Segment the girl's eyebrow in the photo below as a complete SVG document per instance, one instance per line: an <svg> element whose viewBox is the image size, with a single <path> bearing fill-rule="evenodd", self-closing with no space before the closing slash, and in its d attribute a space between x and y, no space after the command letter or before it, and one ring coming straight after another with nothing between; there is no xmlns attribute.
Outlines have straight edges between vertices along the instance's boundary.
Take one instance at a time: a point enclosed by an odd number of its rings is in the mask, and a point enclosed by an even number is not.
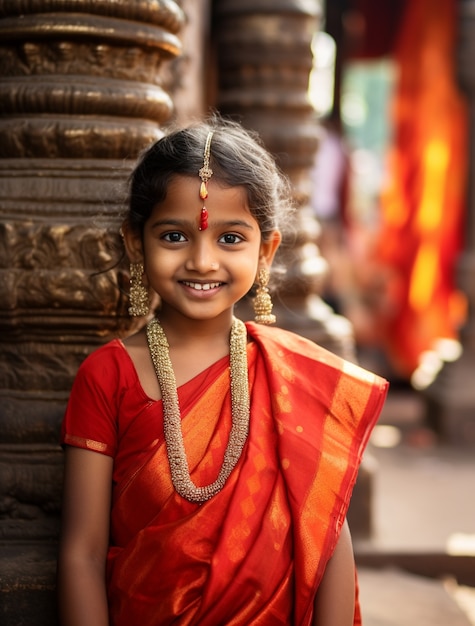
<svg viewBox="0 0 475 626"><path fill-rule="evenodd" d="M164 219L160 219L153 223L151 226L152 229L162 226L181 226L179 227L189 226L190 224L191 223L186 220L182 220L174 218L168 218Z"/></svg>
<svg viewBox="0 0 475 626"><path fill-rule="evenodd" d="M251 230L253 229L253 225L245 220L230 220L226 221L224 220L222 221L210 221L210 226L225 228L242 227Z"/></svg>

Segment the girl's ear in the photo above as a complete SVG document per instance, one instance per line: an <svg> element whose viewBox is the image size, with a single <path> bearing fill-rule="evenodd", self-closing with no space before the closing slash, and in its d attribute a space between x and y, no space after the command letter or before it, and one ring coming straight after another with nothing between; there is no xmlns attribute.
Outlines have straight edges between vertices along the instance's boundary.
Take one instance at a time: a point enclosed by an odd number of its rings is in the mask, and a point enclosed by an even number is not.
<svg viewBox="0 0 475 626"><path fill-rule="evenodd" d="M270 268L278 248L281 242L282 238L280 231L274 230L266 240L262 240L260 248L259 263L262 267Z"/></svg>
<svg viewBox="0 0 475 626"><path fill-rule="evenodd" d="M127 220L125 220L122 224L120 231L123 238L126 253L131 263L143 262L143 248L141 234L132 230Z"/></svg>

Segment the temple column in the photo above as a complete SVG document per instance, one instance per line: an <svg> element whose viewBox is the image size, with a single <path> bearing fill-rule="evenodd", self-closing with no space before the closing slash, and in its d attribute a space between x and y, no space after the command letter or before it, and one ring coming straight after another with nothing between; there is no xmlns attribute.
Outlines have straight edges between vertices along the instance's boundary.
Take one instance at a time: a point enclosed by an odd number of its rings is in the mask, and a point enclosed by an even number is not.
<svg viewBox="0 0 475 626"><path fill-rule="evenodd" d="M475 68L473 61L475 50L475 0L459 0L459 28L457 66L460 84L467 98L468 110L469 153L468 157L467 188L464 236L464 248L457 267L458 286L464 292L468 304L466 321L460 333L462 352L459 360L444 363L433 384L425 391L427 419L444 440L453 444L475 445L475 387L474 383L475 363Z"/></svg>
<svg viewBox="0 0 475 626"><path fill-rule="evenodd" d="M271 3L266 0L216 0L213 4L213 41L218 72L217 99L216 106L221 113L230 115L242 121L244 125L258 131L268 149L275 155L280 166L291 181L298 210L297 214L295 238L292 242L284 241L284 247L291 246L286 264L287 270L285 279L279 289L275 307L279 325L295 331L348 358L354 359L353 333L349 322L334 312L320 297L327 270L326 261L321 257L318 247L320 228L308 204L310 193L310 171L313 166L318 144L319 126L308 96L308 82L313 63L311 47L312 38L321 25L321 3L317 0L280 0Z"/></svg>
<svg viewBox="0 0 475 626"><path fill-rule="evenodd" d="M55 624L54 594L56 543L60 507L62 454L59 445L59 426L71 384L80 363L91 350L116 334L117 328L127 329L125 297L129 279L122 265L118 265L118 226L124 206L126 180L138 152L161 135L160 126L172 113L172 98L161 85L162 63L179 55L181 45L177 35L185 19L177 2L130 2L126 0L0 0L0 513L0 570L1 620L3 624Z"/></svg>

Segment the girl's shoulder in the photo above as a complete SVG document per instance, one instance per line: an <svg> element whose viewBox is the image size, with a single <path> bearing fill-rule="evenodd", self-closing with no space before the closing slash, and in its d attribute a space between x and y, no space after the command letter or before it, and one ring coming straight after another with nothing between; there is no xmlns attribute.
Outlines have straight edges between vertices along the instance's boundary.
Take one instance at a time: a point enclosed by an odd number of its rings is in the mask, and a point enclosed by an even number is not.
<svg viewBox="0 0 475 626"><path fill-rule="evenodd" d="M120 338L116 338L96 348L89 354L86 357L80 366L79 370L87 370L91 371L105 367L115 363L121 365L128 360L128 354L123 342Z"/></svg>
<svg viewBox="0 0 475 626"><path fill-rule="evenodd" d="M117 451L119 434L134 413L126 407L137 407L140 403L141 398L131 362L121 340L115 339L97 348L86 357L78 369L69 397L61 428L61 443L92 450L114 457Z"/></svg>
<svg viewBox="0 0 475 626"><path fill-rule="evenodd" d="M121 339L116 338L97 348L87 356L81 364L78 370L75 383L76 385L81 381L105 389L116 390L119 386L128 387L135 385L137 381L137 377L133 363Z"/></svg>

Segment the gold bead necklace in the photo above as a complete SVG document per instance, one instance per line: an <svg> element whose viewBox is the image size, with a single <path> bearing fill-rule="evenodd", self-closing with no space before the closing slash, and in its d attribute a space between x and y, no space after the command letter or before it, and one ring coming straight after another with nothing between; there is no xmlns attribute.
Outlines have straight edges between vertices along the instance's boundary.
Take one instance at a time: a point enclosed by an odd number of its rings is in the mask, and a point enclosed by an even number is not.
<svg viewBox="0 0 475 626"><path fill-rule="evenodd" d="M191 502L202 503L217 494L224 486L227 479L239 460L248 435L250 414L247 356L247 331L243 321L233 318L230 337L230 374L232 417L232 426L222 465L217 478L213 483L202 487L196 487L191 478L181 428L181 417L175 376L169 354L169 345L162 327L157 319L151 320L147 326L147 339L152 360L162 395L165 442L172 480L175 490L184 498Z"/></svg>

